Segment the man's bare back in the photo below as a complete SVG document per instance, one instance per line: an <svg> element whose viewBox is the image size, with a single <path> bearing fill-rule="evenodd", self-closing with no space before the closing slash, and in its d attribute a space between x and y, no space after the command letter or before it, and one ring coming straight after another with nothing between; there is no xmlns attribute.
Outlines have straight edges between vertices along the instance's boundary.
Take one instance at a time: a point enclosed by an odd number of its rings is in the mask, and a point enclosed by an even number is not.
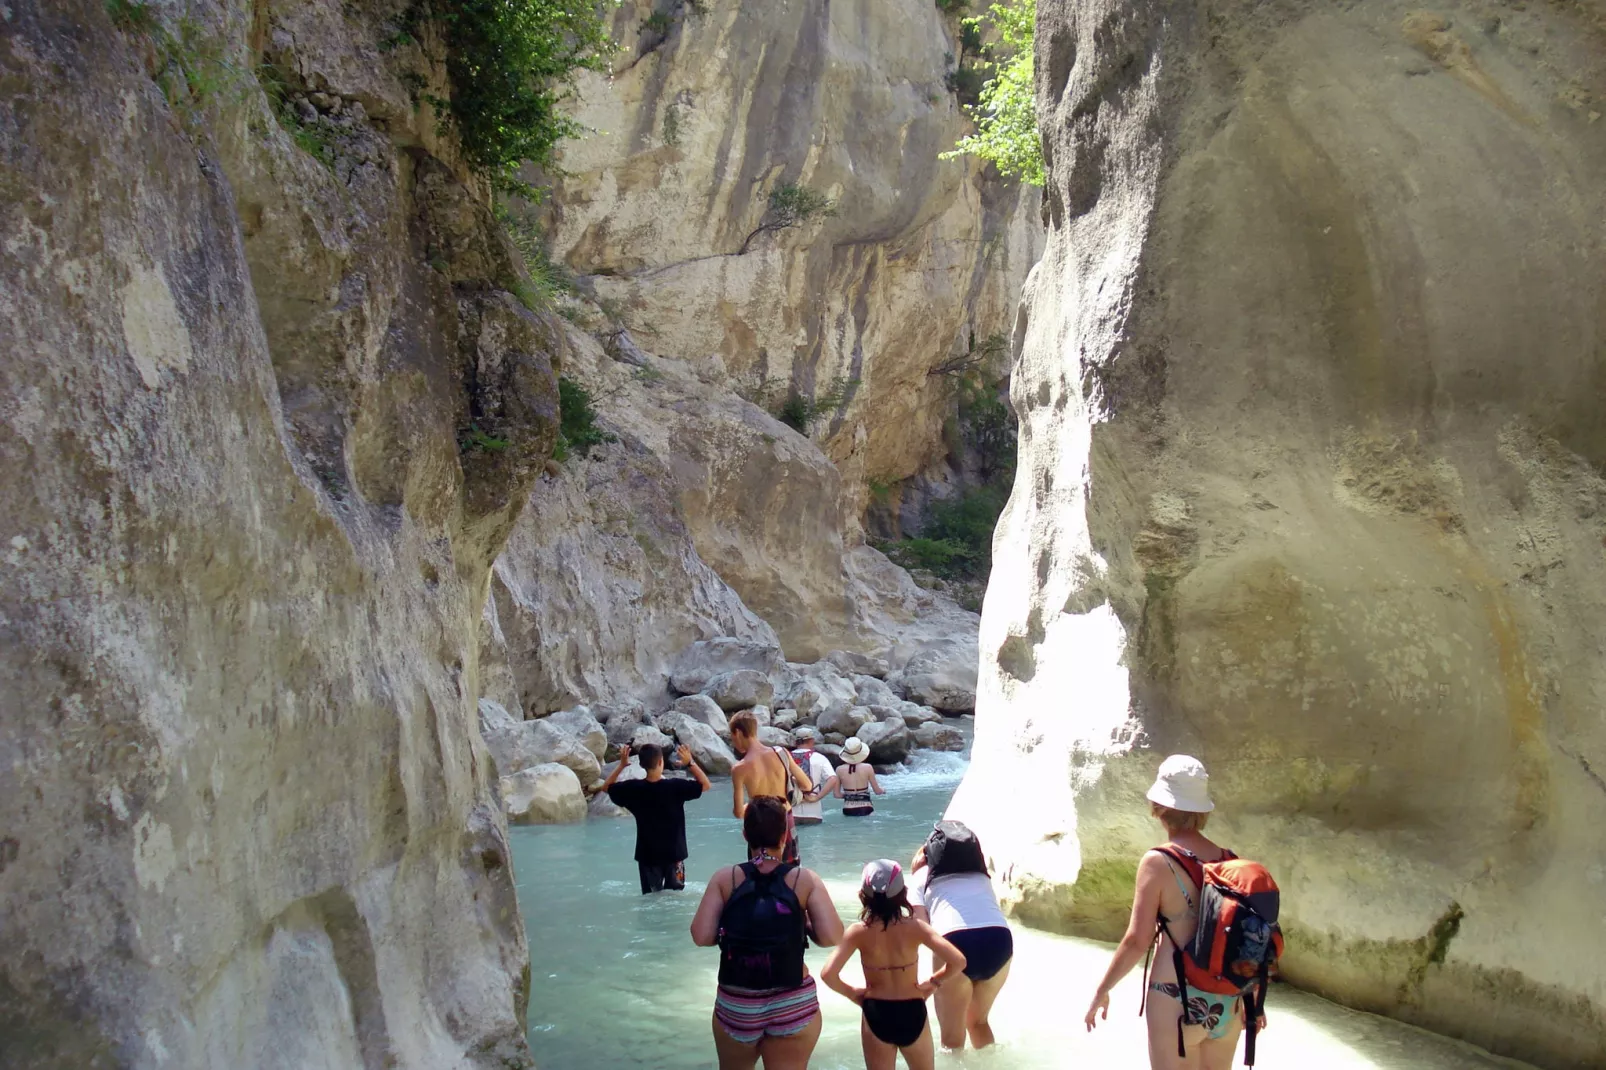
<svg viewBox="0 0 1606 1070"><path fill-rule="evenodd" d="M742 757L732 769L733 815L743 818L748 800L761 796L771 796L787 800L787 780L792 779L804 793L813 788L807 773L800 769L788 751L761 745L756 739L757 727L750 713L744 711L731 719L732 745Z"/></svg>

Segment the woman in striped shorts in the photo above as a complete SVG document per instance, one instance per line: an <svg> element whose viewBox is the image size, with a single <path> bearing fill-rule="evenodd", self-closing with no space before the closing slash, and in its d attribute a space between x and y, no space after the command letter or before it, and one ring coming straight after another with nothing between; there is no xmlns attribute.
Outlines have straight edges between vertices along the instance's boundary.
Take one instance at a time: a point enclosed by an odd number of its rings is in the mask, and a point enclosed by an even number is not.
<svg viewBox="0 0 1606 1070"><path fill-rule="evenodd" d="M718 871L710 879L690 928L697 946L720 946L721 957L713 1020L713 1031L720 1070L749 1070L762 1060L765 1070L805 1070L822 1028L815 983L803 959L811 924L815 943L832 947L842 939L843 925L822 880L812 871L781 861L788 830L785 801L763 795L749 801L742 823L752 861Z"/></svg>

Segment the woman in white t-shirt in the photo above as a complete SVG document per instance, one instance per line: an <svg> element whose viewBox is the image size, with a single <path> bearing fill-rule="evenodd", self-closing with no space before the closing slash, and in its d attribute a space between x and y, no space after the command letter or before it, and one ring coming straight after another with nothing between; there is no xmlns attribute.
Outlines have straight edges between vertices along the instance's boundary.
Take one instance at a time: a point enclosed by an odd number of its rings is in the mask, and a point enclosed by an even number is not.
<svg viewBox="0 0 1606 1070"><path fill-rule="evenodd" d="M915 854L907 887L916 917L926 921L966 956L965 973L937 990L934 999L943 1048L962 1049L967 1039L978 1049L995 1042L989 1020L990 1010L1007 978L1013 954L1013 937L999 904L975 833L958 821L939 821L927 843Z"/></svg>

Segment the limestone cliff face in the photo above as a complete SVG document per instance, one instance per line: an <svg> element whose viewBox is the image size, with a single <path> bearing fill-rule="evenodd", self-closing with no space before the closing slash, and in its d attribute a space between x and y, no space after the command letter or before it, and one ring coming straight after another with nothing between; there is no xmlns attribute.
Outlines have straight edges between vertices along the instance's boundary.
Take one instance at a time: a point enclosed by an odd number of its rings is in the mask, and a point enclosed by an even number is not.
<svg viewBox="0 0 1606 1070"><path fill-rule="evenodd" d="M554 443L560 333L502 290L513 270L480 192L466 183L380 41L395 10L373 3L198 3L117 29L101 0L10 4L0 25L0 334L0 677L0 1062L9 1067L507 1067L528 1065L522 1022L528 963L490 761L477 732L477 630L492 564ZM265 82L295 112L301 145L275 114ZM507 444L487 451L462 441L471 423Z"/></svg>
<svg viewBox="0 0 1606 1070"><path fill-rule="evenodd" d="M1606 421L1606 246L1606 17L1600 4L1392 3L1219 2L1194 9L1144 0L1042 1L1037 35L1040 112L1050 164L1048 248L1022 303L1013 398L1021 419L1022 458L984 610L976 763L955 808L980 824L1027 918L1110 936L1124 919L1135 861L1158 834L1141 795L1161 756L1183 750L1206 760L1220 809L1210 830L1241 853L1266 860L1283 883L1290 981L1551 1067L1606 1063L1606 780ZM1026 778L1035 785L1034 806L994 805Z"/></svg>
<svg viewBox="0 0 1606 1070"><path fill-rule="evenodd" d="M1041 248L1036 191L990 179L973 163L936 160L966 131L963 117L943 79L959 46L931 0L800 0L784 4L690 3L624 5L615 32L629 44L612 75L583 81L577 117L598 133L566 147L553 198L553 250L619 310L644 348L681 359L745 392L796 384L807 397L856 379L844 406L820 421L812 434L843 473L845 531L852 545L866 502L866 482L906 480L942 464L946 451L941 434L950 384L930 370L977 339L1007 328L1021 283ZM835 217L755 239L740 253L777 185L796 182L833 198Z"/></svg>

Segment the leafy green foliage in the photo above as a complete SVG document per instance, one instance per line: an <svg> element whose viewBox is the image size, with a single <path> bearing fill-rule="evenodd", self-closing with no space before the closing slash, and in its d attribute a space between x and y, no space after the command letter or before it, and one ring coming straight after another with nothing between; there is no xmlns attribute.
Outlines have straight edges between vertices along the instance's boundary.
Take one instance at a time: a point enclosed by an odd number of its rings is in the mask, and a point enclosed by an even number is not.
<svg viewBox="0 0 1606 1070"><path fill-rule="evenodd" d="M662 139L664 144L676 148L680 142L680 112L678 102L672 102L664 108L662 123Z"/></svg>
<svg viewBox="0 0 1606 1070"><path fill-rule="evenodd" d="M936 6L939 10L946 14L956 14L967 9L968 5L968 0L935 0Z"/></svg>
<svg viewBox="0 0 1606 1070"><path fill-rule="evenodd" d="M738 255L745 254L753 240L761 234L795 227L816 219L834 217L837 213L837 204L825 194L797 183L785 183L774 188L769 195L766 211L759 224L747 237L738 251Z"/></svg>
<svg viewBox="0 0 1606 1070"><path fill-rule="evenodd" d="M988 485L972 489L955 499L933 503L928 510L927 521L920 535L882 544L880 548L896 563L905 568L926 570L946 579L966 580L985 579L990 569L992 536L1007 497L1007 490L998 486Z"/></svg>
<svg viewBox="0 0 1606 1070"><path fill-rule="evenodd" d="M550 165L558 141L581 134L581 126L560 111L578 70L603 70L613 49L600 3L593 0L425 0L426 10L444 29L452 99L431 102L446 109L468 161L501 188L533 192L514 175L523 163Z"/></svg>
<svg viewBox="0 0 1606 1070"><path fill-rule="evenodd" d="M292 99L286 82L281 73L269 63L258 66L256 77L277 120L298 147L326 167L333 168L335 160L335 151L329 130L316 120L308 121L301 113Z"/></svg>
<svg viewBox="0 0 1606 1070"><path fill-rule="evenodd" d="M767 384L759 389L750 400L768 410L774 418L806 436L815 422L836 412L843 406L860 383L858 378L837 377L824 392L818 392L812 397L805 396L793 387L787 386L785 395L779 395L779 390Z"/></svg>
<svg viewBox="0 0 1606 1070"><path fill-rule="evenodd" d="M194 119L199 110L213 100L227 94L243 95L248 84L248 74L228 58L223 42L207 32L201 23L186 17L178 19L173 30L162 22L158 5L137 0L105 0L106 11L119 30L144 37L155 55L151 75L171 107L186 121Z"/></svg>
<svg viewBox="0 0 1606 1070"><path fill-rule="evenodd" d="M978 66L991 74L979 91L977 103L966 107L978 130L962 139L952 151L941 154L943 160L969 154L992 162L1005 176L1016 176L1031 185L1043 186L1045 177L1035 110L1033 46L1036 0L1004 0L991 6L985 19L998 33L1001 49L982 49L983 59ZM979 19L967 19L965 24L980 27Z"/></svg>
<svg viewBox="0 0 1606 1070"><path fill-rule="evenodd" d="M672 25L672 20L668 12L655 10L642 20L640 27L640 32L661 35L667 35Z"/></svg>
<svg viewBox="0 0 1606 1070"><path fill-rule="evenodd" d="M617 437L598 427L590 393L581 385L567 378L559 378L560 422L558 441L553 454L554 459L561 462L576 454L585 458L593 446L617 441Z"/></svg>
<svg viewBox="0 0 1606 1070"><path fill-rule="evenodd" d="M549 247L527 206L519 203L517 198L498 197L493 205L493 214L503 226L510 242L518 253L525 269L525 275L511 282L512 291L527 309L534 311L552 308L562 295L578 293L578 286L572 272L551 258Z"/></svg>
<svg viewBox="0 0 1606 1070"><path fill-rule="evenodd" d="M474 450L489 452L500 452L506 450L509 445L509 440L494 436L484 431L476 424L472 424L460 435L460 445L465 451Z"/></svg>

